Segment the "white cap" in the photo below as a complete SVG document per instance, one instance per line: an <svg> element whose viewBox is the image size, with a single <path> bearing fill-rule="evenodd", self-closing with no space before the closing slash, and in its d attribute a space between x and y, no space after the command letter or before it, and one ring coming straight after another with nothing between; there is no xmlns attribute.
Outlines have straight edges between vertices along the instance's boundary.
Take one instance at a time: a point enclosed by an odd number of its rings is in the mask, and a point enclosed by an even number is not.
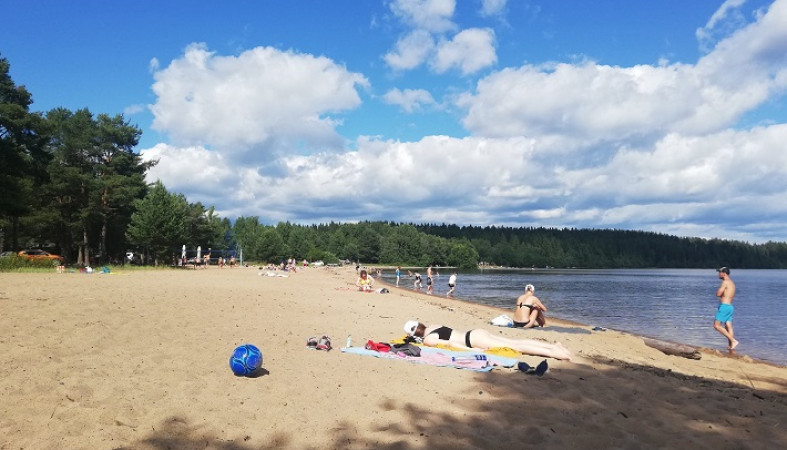
<svg viewBox="0 0 787 450"><path fill-rule="evenodd" d="M418 327L419 323L418 321L411 320L406 322L404 326L404 331L409 334L407 335L413 336L415 333Z"/></svg>
<svg viewBox="0 0 787 450"><path fill-rule="evenodd" d="M533 285L532 284L528 284L525 286L525 290L528 291L532 291L534 294L535 290L535 289Z"/></svg>

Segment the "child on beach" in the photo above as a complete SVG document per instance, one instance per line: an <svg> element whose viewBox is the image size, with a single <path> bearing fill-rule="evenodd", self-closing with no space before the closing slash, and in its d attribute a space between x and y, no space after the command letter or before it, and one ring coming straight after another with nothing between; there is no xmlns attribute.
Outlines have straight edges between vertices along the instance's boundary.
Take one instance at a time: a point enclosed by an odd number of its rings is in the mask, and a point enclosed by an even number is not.
<svg viewBox="0 0 787 450"><path fill-rule="evenodd" d="M454 291L456 286L457 274L458 273L454 272L450 275L448 283L449 289L449 290L446 295L446 296L451 297Z"/></svg>

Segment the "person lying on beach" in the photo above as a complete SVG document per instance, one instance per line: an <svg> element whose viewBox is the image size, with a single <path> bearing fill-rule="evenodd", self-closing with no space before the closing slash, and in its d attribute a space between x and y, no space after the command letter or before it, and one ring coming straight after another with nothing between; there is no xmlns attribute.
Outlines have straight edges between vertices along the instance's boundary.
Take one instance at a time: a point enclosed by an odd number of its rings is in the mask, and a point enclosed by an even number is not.
<svg viewBox="0 0 787 450"><path fill-rule="evenodd" d="M431 346L443 345L466 350L485 350L498 347L507 347L525 354L548 357L563 360L570 360L571 352L559 343L554 344L528 339L511 339L501 336L494 335L483 329L475 329L468 331L455 330L441 325L434 325L426 326L418 321L410 320L404 326L404 331L411 336L421 338L424 345Z"/></svg>
<svg viewBox="0 0 787 450"><path fill-rule="evenodd" d="M537 326L543 327L546 322L543 312L545 312L547 309L534 294L534 287L531 283L525 286L525 293L517 298L513 322L513 327L530 328Z"/></svg>
<svg viewBox="0 0 787 450"><path fill-rule="evenodd" d="M366 270L361 270L360 275L356 283L356 285L360 291L372 291L373 289L374 279L370 276L368 274Z"/></svg>

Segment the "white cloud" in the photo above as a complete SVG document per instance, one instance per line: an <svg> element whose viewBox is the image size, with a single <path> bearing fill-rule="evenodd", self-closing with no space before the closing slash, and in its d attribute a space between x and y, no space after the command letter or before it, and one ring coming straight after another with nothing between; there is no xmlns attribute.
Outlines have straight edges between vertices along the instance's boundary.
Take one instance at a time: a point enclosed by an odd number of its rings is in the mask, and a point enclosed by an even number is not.
<svg viewBox="0 0 787 450"><path fill-rule="evenodd" d="M482 79L472 92L460 97L458 104L466 108L465 124L473 137L428 136L412 143L363 137L341 150L278 155L235 162L232 148L216 145L237 135L236 125L224 115L237 119L234 103L200 100L205 93L228 88L220 79L239 80L231 86L257 86L243 81L249 72L268 82L268 70L282 60L307 69L292 72L284 87L263 88L268 104L282 105L283 125L270 112L245 108L269 135L268 140L241 134L251 145L296 138L304 117L321 120L330 112L357 105L355 86L367 84L363 76L348 72L326 59L260 48L234 58L220 58L203 50L191 51L158 74L157 82L175 86L161 86L160 113L172 121L165 129L196 140L201 136L182 123L192 111L191 103L203 101L207 104L196 111L214 121L204 121L210 146L159 145L143 153L161 161L150 173L178 191L188 192L189 200L222 205L218 212L225 217L257 215L267 224L287 220L304 224L336 220L389 220L487 225L633 228L671 234L759 241L785 239L787 176L787 123L745 130L733 130L738 117L785 90L787 57L781 49L787 48L787 2L778 2L754 23L726 38L696 64L668 64L616 67L586 61L574 64L527 65L503 69ZM392 89L383 100L411 111L434 101L427 91ZM322 70L334 71L332 95L309 92ZM265 62L265 70L252 63L240 64L244 57ZM332 121L324 126L332 132Z"/></svg>
<svg viewBox="0 0 787 450"><path fill-rule="evenodd" d="M695 33L701 48L706 51L712 47L719 35L740 28L744 20L738 9L747 1L745 0L726 0L710 18L704 27L698 28Z"/></svg>
<svg viewBox="0 0 787 450"><path fill-rule="evenodd" d="M434 40L431 34L423 30L414 30L398 40L393 51L386 54L383 58L390 67L396 70L410 70L422 64L433 50L435 45Z"/></svg>
<svg viewBox="0 0 787 450"><path fill-rule="evenodd" d="M460 97L458 104L469 111L463 122L469 130L480 135L495 136L559 134L594 139L619 139L663 130L667 126L685 122L687 128L698 113L697 104L702 105L702 86L687 73L690 67L679 65L664 67L640 66L621 68L587 62L579 65L559 64L549 67L526 65L516 69L506 68L479 81L475 94ZM704 126L711 129L722 123L729 123L730 119L713 115Z"/></svg>
<svg viewBox="0 0 787 450"><path fill-rule="evenodd" d="M726 131L701 137L672 134L645 148L617 147L615 157L583 168L553 163L552 155L560 150L560 141L517 137L495 139L474 137L460 139L434 135L413 143L362 138L356 144L357 150L334 154L294 155L279 161L283 170L277 175L264 175L254 166L230 167L221 156L201 148L177 149L160 145L144 152L145 158L160 158L160 162L150 173L150 181L159 178L175 191L190 191L189 200L213 204L213 196L221 196L222 215L256 215L268 222L287 220L314 223L331 220L390 220L510 225L515 226L530 223L548 226L635 228L663 232L686 230L686 235L709 237L722 236L751 241L755 229L761 233L783 221L787 206L782 197L787 189L787 153L780 151L787 140L787 124L746 131ZM720 225L743 210L749 211L744 223L728 225L728 230L719 230Z"/></svg>
<svg viewBox="0 0 787 450"><path fill-rule="evenodd" d="M481 15L485 17L498 15L502 13L506 5L507 0L481 0L481 9L480 11Z"/></svg>
<svg viewBox="0 0 787 450"><path fill-rule="evenodd" d="M443 73L456 68L465 76L497 63L494 30L487 28L471 28L459 31L450 40L444 36L457 28L450 19L453 15L455 6L453 0L397 0L391 3L391 9L399 19L412 28L403 36L398 39L393 49L383 56L387 65L396 71L413 70L428 61L429 68L435 73ZM506 6L504 2L485 2L483 6L491 11Z"/></svg>
<svg viewBox="0 0 787 450"><path fill-rule="evenodd" d="M235 184L235 168L225 160L220 153L208 150L203 147L176 147L161 143L140 152L144 161L158 161L158 163L148 171L148 181L163 180L168 189L173 192L184 192L195 193L201 196L213 194L223 195L221 187Z"/></svg>
<svg viewBox="0 0 787 450"><path fill-rule="evenodd" d="M134 104L126 107L123 111L124 116L131 116L139 113L145 111L146 107L145 105L141 104Z"/></svg>
<svg viewBox="0 0 787 450"><path fill-rule="evenodd" d="M168 67L155 73L153 89L158 99L151 109L155 116L152 128L166 133L179 145L205 145L210 147L246 151L252 148L263 158L277 151L276 145L283 141L323 142L325 146L342 142L334 130L336 122L329 114L355 108L361 104L355 87L368 85L366 78L359 74L350 72L327 58L282 51L268 47L258 47L234 56L219 56L209 51L201 44L188 46L183 57L172 61Z"/></svg>
<svg viewBox="0 0 787 450"><path fill-rule="evenodd" d="M461 96L457 105L468 109L463 125L475 134L484 136L543 135L557 134L598 141L653 137L672 132L695 134L715 132L732 125L745 113L760 105L772 95L784 93L787 82L787 1L773 4L768 13L751 25L732 34L695 65L681 64L650 66L617 67L587 62L577 64L525 65L518 68L506 68L479 81L475 93Z"/></svg>
<svg viewBox="0 0 787 450"><path fill-rule="evenodd" d="M421 89L408 89L402 90L395 88L387 92L383 97L383 99L386 103L400 106L405 112L410 113L419 110L425 105L434 105L436 102L428 91Z"/></svg>
<svg viewBox="0 0 787 450"><path fill-rule="evenodd" d="M439 33L449 31L455 29L456 25L451 21L455 10L455 0L393 0L390 5L392 12L401 20L412 27L416 29Z"/></svg>
<svg viewBox="0 0 787 450"><path fill-rule="evenodd" d="M497 56L495 50L495 38L494 31L490 29L471 28L462 31L455 35L452 40L440 43L437 48L435 57L429 64L436 73L442 73L456 67L465 75L469 74L490 66L497 62Z"/></svg>

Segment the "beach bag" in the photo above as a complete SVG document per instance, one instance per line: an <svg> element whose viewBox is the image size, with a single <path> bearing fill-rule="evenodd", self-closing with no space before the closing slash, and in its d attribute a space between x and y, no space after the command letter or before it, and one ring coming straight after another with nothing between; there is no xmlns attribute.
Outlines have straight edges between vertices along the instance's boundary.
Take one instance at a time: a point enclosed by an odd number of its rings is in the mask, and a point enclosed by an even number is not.
<svg viewBox="0 0 787 450"><path fill-rule="evenodd" d="M490 322L492 325L504 327L513 327L513 319L511 318L507 315L503 314L492 319Z"/></svg>

